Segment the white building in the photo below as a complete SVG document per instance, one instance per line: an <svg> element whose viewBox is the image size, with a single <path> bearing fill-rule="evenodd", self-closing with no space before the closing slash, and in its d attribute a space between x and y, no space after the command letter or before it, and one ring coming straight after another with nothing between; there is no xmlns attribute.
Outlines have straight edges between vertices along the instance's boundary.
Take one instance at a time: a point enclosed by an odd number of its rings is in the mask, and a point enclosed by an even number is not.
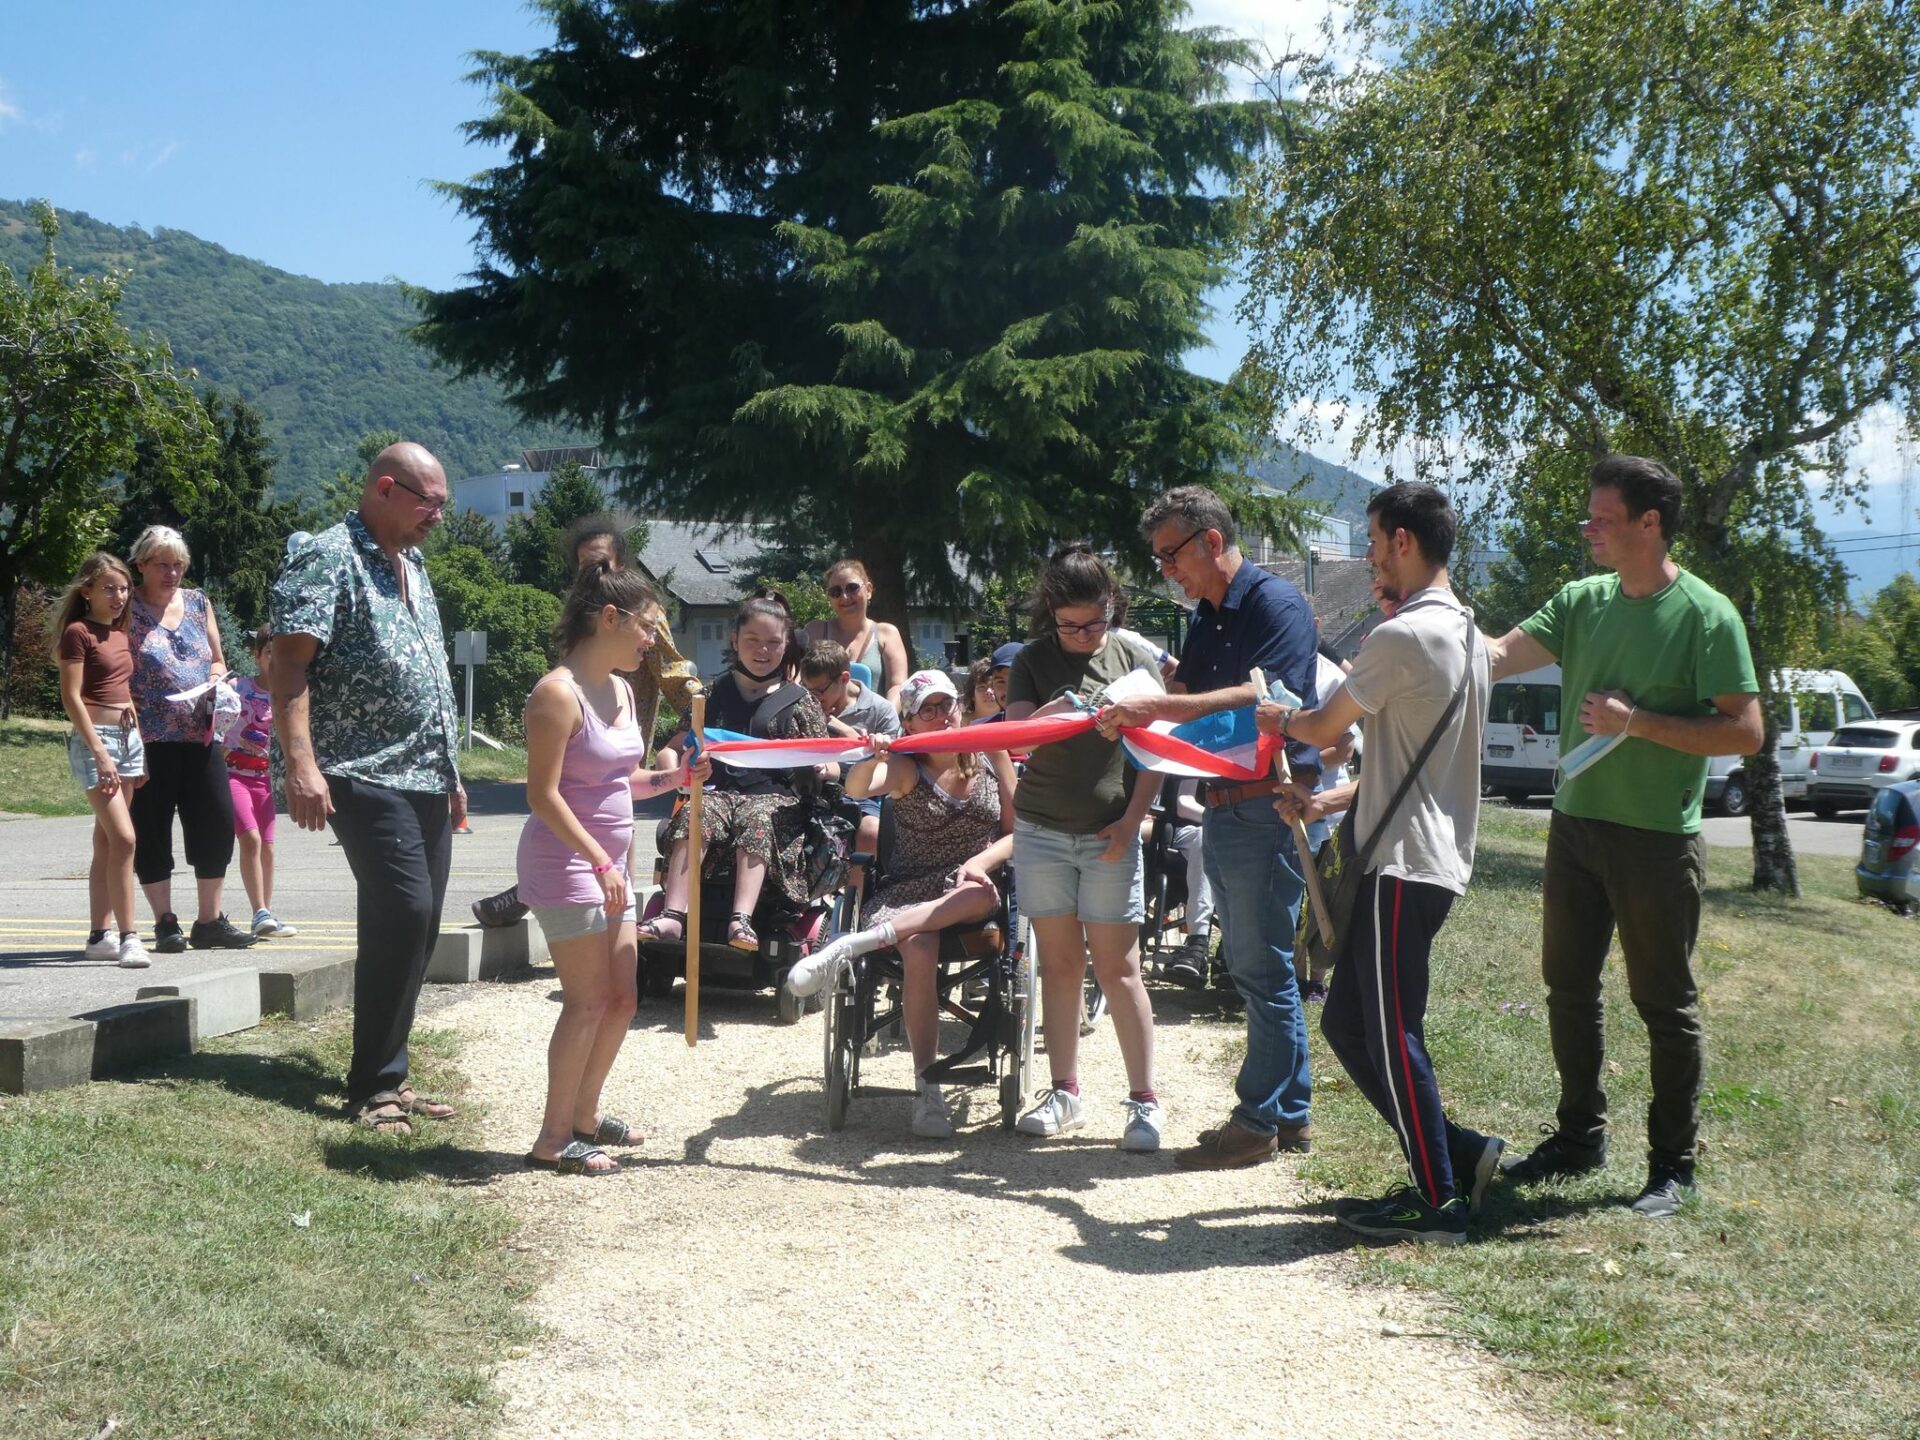
<svg viewBox="0 0 1920 1440"><path fill-rule="evenodd" d="M523 450L520 464L507 463L499 471L465 477L452 482L452 512L471 511L489 520L503 534L510 518L527 515L543 492L554 468L571 459L597 478L603 465L599 447L578 446ZM600 480L611 505L615 501L611 480Z"/></svg>

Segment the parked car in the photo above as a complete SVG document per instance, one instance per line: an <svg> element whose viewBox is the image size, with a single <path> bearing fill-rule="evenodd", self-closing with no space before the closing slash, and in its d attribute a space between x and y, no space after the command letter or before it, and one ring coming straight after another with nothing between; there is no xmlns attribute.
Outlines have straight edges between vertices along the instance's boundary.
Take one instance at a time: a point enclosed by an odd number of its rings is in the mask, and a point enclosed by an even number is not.
<svg viewBox="0 0 1920 1440"><path fill-rule="evenodd" d="M1778 726L1777 753L1783 801L1811 800L1811 759L1818 747L1829 743L1838 727L1875 719L1874 710L1849 676L1839 670L1787 670L1774 673L1774 715ZM1745 769L1747 756L1721 756L1710 759L1704 800L1725 814L1737 816L1748 812L1750 791Z"/></svg>
<svg viewBox="0 0 1920 1440"><path fill-rule="evenodd" d="M1561 673L1558 665L1551 665L1502 679L1491 687L1483 737L1482 782L1493 793L1518 802L1536 794L1553 794L1560 748L1561 702Z"/></svg>
<svg viewBox="0 0 1920 1440"><path fill-rule="evenodd" d="M1860 894L1881 899L1903 910L1920 899L1920 877L1914 876L1920 843L1920 782L1904 781L1881 790L1872 802L1864 828L1860 863L1855 870Z"/></svg>
<svg viewBox="0 0 1920 1440"><path fill-rule="evenodd" d="M1870 808L1880 792L1910 780L1920 780L1920 719L1879 719L1870 724L1847 725L1834 733L1830 743L1815 750L1810 761L1812 778L1807 792L1815 814L1828 819L1844 809Z"/></svg>

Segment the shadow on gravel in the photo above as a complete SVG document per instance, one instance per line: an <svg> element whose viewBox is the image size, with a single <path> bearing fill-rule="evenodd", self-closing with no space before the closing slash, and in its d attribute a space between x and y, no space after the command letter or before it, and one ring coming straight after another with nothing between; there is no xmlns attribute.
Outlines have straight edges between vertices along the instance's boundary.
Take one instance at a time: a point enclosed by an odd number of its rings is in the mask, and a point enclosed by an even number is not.
<svg viewBox="0 0 1920 1440"><path fill-rule="evenodd" d="M1195 1211L1185 1208L1187 1178L1174 1171L1170 1152L1145 1155L1122 1153L1109 1138L1068 1137L1041 1143L1000 1129L997 1102L989 1089L953 1091L959 1133L948 1142L917 1142L906 1131L910 1090L865 1084L853 1101L845 1131L824 1133L824 1102L817 1076L802 1076L749 1087L738 1110L715 1118L704 1131L688 1138L678 1159L655 1158L647 1164L693 1164L814 1184L889 1190L935 1189L983 1200L1038 1208L1072 1225L1079 1237L1060 1251L1069 1258L1121 1273L1149 1275L1292 1262L1349 1248L1356 1238L1326 1222L1332 1206L1235 1208ZM1116 1223L1094 1214L1074 1195L1117 1182L1181 1186L1165 1215ZM794 1164L730 1161L726 1154L732 1142L798 1136Z"/></svg>

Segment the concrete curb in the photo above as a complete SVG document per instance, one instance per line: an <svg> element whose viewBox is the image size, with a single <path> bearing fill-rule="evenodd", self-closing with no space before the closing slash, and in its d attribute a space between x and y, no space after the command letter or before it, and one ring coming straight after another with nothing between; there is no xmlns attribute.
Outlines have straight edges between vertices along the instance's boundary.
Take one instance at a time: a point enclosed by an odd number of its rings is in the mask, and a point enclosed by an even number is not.
<svg viewBox="0 0 1920 1440"><path fill-rule="evenodd" d="M22 1019L0 1018L0 1094L25 1095L87 1083L92 1078L95 1037L95 1023L80 1019Z"/></svg>
<svg viewBox="0 0 1920 1440"><path fill-rule="evenodd" d="M259 969L259 1005L263 1015L281 1016L298 1021L311 1020L329 1011L351 1006L353 996L354 962L352 958L314 957L303 959L290 959Z"/></svg>
<svg viewBox="0 0 1920 1440"><path fill-rule="evenodd" d="M233 1033L258 1026L262 1013L259 971L252 967L233 967L198 974L173 981L142 986L135 992L138 999L184 996L195 1000L193 1042L196 1046L205 1038Z"/></svg>
<svg viewBox="0 0 1920 1440"><path fill-rule="evenodd" d="M188 995L137 1000L127 1004L107 1007L74 1017L94 1023L91 1079L106 1079L119 1072L155 1061L192 1053L195 1047L198 1000Z"/></svg>

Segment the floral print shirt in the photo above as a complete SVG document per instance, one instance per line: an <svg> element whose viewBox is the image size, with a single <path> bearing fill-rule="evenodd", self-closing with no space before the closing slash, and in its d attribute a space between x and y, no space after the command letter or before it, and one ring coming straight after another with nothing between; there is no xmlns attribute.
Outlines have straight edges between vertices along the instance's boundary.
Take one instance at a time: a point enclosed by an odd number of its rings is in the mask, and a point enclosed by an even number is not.
<svg viewBox="0 0 1920 1440"><path fill-rule="evenodd" d="M130 688L145 743L209 743L211 707L205 698L189 702L168 701L167 696L203 685L210 679L213 654L207 621L208 603L203 591L181 589L182 614L178 624L170 630L135 592L130 598L128 641L134 660Z"/></svg>
<svg viewBox="0 0 1920 1440"><path fill-rule="evenodd" d="M318 536L287 560L274 586L271 610L274 635L305 634L321 642L308 672L310 735L321 772L401 791L447 793L459 788L455 707L442 628L423 557L416 547L402 552L411 604L402 595L391 563L356 512Z"/></svg>

